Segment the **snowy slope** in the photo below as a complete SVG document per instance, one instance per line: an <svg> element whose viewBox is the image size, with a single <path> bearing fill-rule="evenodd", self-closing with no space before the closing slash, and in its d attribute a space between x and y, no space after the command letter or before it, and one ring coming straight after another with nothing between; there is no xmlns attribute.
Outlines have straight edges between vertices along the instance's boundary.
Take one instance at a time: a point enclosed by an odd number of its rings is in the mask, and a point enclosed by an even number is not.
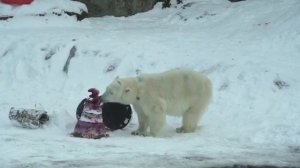
<svg viewBox="0 0 300 168"><path fill-rule="evenodd" d="M142 167L204 167L243 164L287 166L300 167L300 110L299 101L300 79L298 74L300 70L300 12L300 4L298 0L249 0L234 4L224 0L186 0L183 5L174 6L162 11L160 3L151 11L125 18L106 17L88 19L78 22L72 17L47 16L43 17L23 16L6 21L0 21L0 143L0 160L1 166L14 168L23 167ZM190 68L204 73L212 80L214 97L196 132L188 134L176 134L174 129L180 125L180 118L169 117L167 125L160 138L130 136L130 132L137 128L137 119L135 115L129 126L124 129L111 133L111 137L99 140L77 139L68 136L76 122L75 111L79 102L88 95L87 89L96 86L102 93L108 84L117 76L133 76L139 73L159 72L179 67ZM15 126L8 119L9 107L36 108L44 108L52 118L51 123L42 129L29 130ZM76 48L75 57L71 59L69 67L64 69L72 47Z"/></svg>
<svg viewBox="0 0 300 168"><path fill-rule="evenodd" d="M34 0L30 5L12 6L4 3L0 3L0 16L16 16L20 17L37 14L50 14L54 12L58 14L60 14L64 11L74 12L76 13L80 13L83 11L87 11L87 7L83 4L76 1L64 0Z"/></svg>

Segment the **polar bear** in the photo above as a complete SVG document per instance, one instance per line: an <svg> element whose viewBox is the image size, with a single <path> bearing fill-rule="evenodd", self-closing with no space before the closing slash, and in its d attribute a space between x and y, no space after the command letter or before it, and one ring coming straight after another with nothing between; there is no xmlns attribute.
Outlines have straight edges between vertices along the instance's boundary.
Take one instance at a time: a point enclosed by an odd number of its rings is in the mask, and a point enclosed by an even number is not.
<svg viewBox="0 0 300 168"><path fill-rule="evenodd" d="M181 133L185 133L194 132L200 119L209 103L212 96L212 87L211 82L207 77L200 73L192 70L182 69L177 69L161 73L155 74L144 74L136 77L122 78L116 78L112 83L108 85L105 92L102 96L103 102L115 102L125 104L131 104L136 112L137 113L139 125L137 130L132 132L133 135L152 136L157 136L165 125L166 121L166 115L182 116L182 126L176 129L176 132ZM151 131L147 131L149 127Z"/></svg>

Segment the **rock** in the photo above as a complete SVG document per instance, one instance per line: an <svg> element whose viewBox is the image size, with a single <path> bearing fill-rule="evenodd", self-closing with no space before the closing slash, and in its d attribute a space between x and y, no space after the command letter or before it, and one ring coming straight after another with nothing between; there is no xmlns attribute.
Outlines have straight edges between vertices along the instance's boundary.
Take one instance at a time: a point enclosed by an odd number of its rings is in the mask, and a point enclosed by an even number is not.
<svg viewBox="0 0 300 168"><path fill-rule="evenodd" d="M78 1L82 3L87 4L86 5L88 9L88 16L91 17L97 17L109 15L112 16L128 16L133 15L137 13L144 12L151 10L155 4L156 4L157 0L100 0L102 1L96 0L75 0L73 1Z"/></svg>
<svg viewBox="0 0 300 168"><path fill-rule="evenodd" d="M227 0L231 2L237 2L244 1L246 0Z"/></svg>
<svg viewBox="0 0 300 168"><path fill-rule="evenodd" d="M163 8L167 8L171 7L171 0L159 0L163 2L162 7ZM176 0L177 4L179 4L183 3L183 0Z"/></svg>

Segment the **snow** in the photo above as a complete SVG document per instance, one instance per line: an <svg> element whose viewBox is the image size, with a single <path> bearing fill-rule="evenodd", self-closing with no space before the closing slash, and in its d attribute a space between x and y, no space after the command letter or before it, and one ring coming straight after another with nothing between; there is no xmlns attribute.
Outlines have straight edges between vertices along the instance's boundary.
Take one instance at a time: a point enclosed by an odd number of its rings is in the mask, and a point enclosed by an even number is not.
<svg viewBox="0 0 300 168"><path fill-rule="evenodd" d="M22 7L15 18L5 21L0 21L0 112L0 159L1 167L28 167L32 168L43 167L190 167L231 166L235 164L270 165L296 167L300 166L300 110L299 101L300 79L298 74L300 70L300 13L300 3L296 0L270 0L266 1L250 0L234 3L223 0L186 0L183 5L172 5L170 9L161 10L161 4L157 4L153 10L129 17L113 17L91 18L78 22L75 17L47 15L43 17L38 17L24 14L23 10L47 10L43 7L50 5L62 7L69 6L69 1L37 0L30 6ZM103 93L107 85L117 76L134 76L140 73L149 73L160 72L179 67L190 68L205 74L211 79L213 84L214 98L195 133L183 134L176 134L174 129L180 125L180 118L168 117L167 125L159 138L131 136L130 132L136 129L138 123L135 113L131 122L125 129L111 132L109 138L94 140L69 137L76 123L76 107L82 99L88 96L87 90L92 87L96 87ZM12 124L7 117L10 107L23 108L41 108L48 111L52 121L42 129L25 129ZM0 4L1 14L10 14L16 9ZM75 47L75 55L71 60L67 70L63 71L72 48Z"/></svg>
<svg viewBox="0 0 300 168"><path fill-rule="evenodd" d="M83 11L87 11L87 9L85 5L81 3L76 1L64 0L34 0L30 5L26 5L14 6L6 4L0 2L0 15L9 16L23 16L37 14L50 14L54 12L55 13L60 14L64 11L74 12L76 13L80 13Z"/></svg>

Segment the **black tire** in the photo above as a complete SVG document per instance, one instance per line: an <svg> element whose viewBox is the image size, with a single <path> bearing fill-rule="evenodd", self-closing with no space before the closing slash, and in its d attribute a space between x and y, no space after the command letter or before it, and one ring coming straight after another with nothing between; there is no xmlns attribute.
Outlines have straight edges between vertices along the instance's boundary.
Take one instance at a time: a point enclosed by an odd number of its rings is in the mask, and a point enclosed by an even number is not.
<svg viewBox="0 0 300 168"><path fill-rule="evenodd" d="M84 106L85 102L89 99L87 99L86 98L82 100L79 104L76 110L76 116L77 120L79 120L83 111Z"/></svg>
<svg viewBox="0 0 300 168"><path fill-rule="evenodd" d="M105 126L112 130L122 129L127 126L131 119L132 115L132 110L130 105L125 105L117 103L104 103L102 107L102 115Z"/></svg>

